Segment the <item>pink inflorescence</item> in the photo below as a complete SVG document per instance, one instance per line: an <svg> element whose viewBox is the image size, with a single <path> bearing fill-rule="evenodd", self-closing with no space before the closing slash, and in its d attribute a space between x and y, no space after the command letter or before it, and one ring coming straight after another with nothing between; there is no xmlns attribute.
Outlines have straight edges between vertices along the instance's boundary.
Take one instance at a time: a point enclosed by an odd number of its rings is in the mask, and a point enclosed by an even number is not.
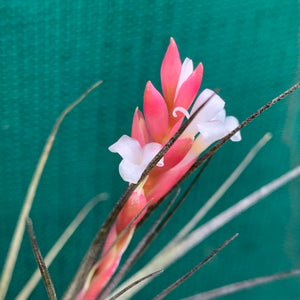
<svg viewBox="0 0 300 300"><path fill-rule="evenodd" d="M209 99L190 124L156 166L151 170L147 177L130 197L118 216L116 222L109 233L102 256L89 275L83 289L76 299L93 300L107 283L117 268L123 253L126 249L134 232L135 227L146 211L142 213L123 237L107 252L116 239L137 214L143 209L148 201L153 205L170 190L173 186L188 170L204 150L216 141L222 138L239 125L238 120L232 116L227 116L224 108L225 103L219 96L209 89L205 90L196 98L202 80L203 68L201 62L194 70L192 60L186 58L182 64L177 46L172 37L161 67L161 82L163 94L158 91L150 81L146 84L144 95L144 114L137 108L134 113L131 136L123 135L116 143L109 147L110 151L120 154L122 160L119 166L119 172L124 181L131 183L137 183L149 163L180 127L185 117L187 118ZM230 140L237 141L242 139L238 131ZM190 113L188 111L193 103Z"/></svg>

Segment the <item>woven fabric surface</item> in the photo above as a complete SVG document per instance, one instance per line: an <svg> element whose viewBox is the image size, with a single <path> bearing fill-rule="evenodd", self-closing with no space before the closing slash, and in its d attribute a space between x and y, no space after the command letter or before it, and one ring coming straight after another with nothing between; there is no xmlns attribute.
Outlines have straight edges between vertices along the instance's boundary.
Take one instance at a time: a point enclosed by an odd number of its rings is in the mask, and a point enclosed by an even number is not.
<svg viewBox="0 0 300 300"><path fill-rule="evenodd" d="M106 149L123 134L129 134L133 114L137 105L141 108L145 83L150 80L160 89L160 66L171 36L175 38L182 58L189 57L196 62L203 61L204 75L201 88L221 88L220 95L226 102L228 113L242 120L261 106L300 80L299 49L300 8L297 0L199 1L186 0L170 1L113 1L105 0L27 1L0 1L0 226L0 267L4 264L10 241L27 189L40 154L52 126L62 110L81 95L87 88L100 79L104 80L103 84L90 94L64 121L58 134L44 172L30 213L42 253L46 253L85 203L101 192L107 192L110 199L96 206L49 268L59 299L69 283L93 237L125 187L118 173L119 158ZM300 267L300 196L298 179L282 188L214 234L168 269L140 293L134 299L150 299L192 267L233 234L239 232L240 236L211 262L170 295L167 299L178 299L237 281ZM134 269L138 269L170 239L222 183L256 142L267 132L272 132L273 138L235 184L203 221L209 219L247 195L300 163L300 92L295 92L242 131L243 140L239 143L228 143L217 154L187 201ZM300 278L292 278L228 296L223 299L269 299L276 300L300 298ZM36 267L28 236L25 232L20 254L6 299L14 299ZM29 299L47 299L45 290L41 282ZM137 244L135 238L127 253ZM140 237L145 233L141 228L136 237Z"/></svg>

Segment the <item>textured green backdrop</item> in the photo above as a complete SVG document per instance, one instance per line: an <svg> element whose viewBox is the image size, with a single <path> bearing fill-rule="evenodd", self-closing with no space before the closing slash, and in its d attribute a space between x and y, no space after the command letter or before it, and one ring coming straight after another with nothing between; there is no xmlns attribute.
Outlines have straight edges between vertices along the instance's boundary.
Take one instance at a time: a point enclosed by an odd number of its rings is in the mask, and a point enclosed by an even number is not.
<svg viewBox="0 0 300 300"><path fill-rule="evenodd" d="M82 206L99 192L109 192L109 200L99 205L89 216L50 268L51 273L59 298L72 277L95 232L120 195L125 185L119 177L117 168L120 159L106 148L125 133L130 134L130 123L135 107L141 106L145 82L151 79L158 88L160 65L171 35L176 39L182 58L187 56L204 64L204 77L202 87L221 88L221 96L226 100L228 112L242 120L257 108L299 80L299 45L300 7L298 0L234 1L189 1L129 1L89 0L40 1L2 0L0 4L0 192L0 266L2 266L24 197L40 153L52 126L61 111L97 80L103 79L104 83L67 117L58 135L39 186L31 214L41 250L45 254ZM211 262L170 295L169 299L177 299L235 281L300 267L300 204L299 181L294 180L213 235L183 259L166 271L145 290L143 299L148 299L190 268L232 234L239 232L241 236ZM296 92L241 132L244 139L239 144L229 143L216 155L198 186L184 206L141 261L141 265L168 240L224 180L252 146L267 131L273 132L274 138L209 215L206 220L274 178L300 163L300 93ZM300 279L293 278L229 296L223 299L300 299ZM13 299L36 267L27 235L25 236L7 299ZM46 299L46 293L40 283L30 299Z"/></svg>

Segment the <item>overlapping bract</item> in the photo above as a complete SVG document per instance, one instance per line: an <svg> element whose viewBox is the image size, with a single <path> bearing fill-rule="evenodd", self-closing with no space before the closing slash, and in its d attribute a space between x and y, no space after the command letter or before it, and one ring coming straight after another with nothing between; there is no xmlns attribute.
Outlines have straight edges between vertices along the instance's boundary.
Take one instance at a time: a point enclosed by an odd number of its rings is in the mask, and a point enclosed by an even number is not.
<svg viewBox="0 0 300 300"><path fill-rule="evenodd" d="M157 165L151 171L146 179L130 197L120 213L115 224L110 232L103 251L104 255L90 273L84 288L77 299L93 300L105 285L116 270L122 255L131 239L135 226L142 216L136 220L129 231L106 253L115 240L122 231L145 206L147 202L151 200L151 206L155 203L169 191L172 187L188 170L202 152L213 143L223 137L238 126L238 120L231 116L227 117L224 108L225 102L211 90L206 89L195 99L202 81L203 67L201 63L194 69L192 60L186 58L182 64L175 41L172 37L161 67L161 76L162 94L156 89L150 81L146 84L143 107L144 114L137 108L134 114L132 126L131 137L124 135L108 149L120 154L123 159L119 167L121 177L126 181L132 183L137 183L148 164L152 159L177 131L186 117L190 116L188 111L194 100L196 100L191 110L191 115L209 99L194 119ZM241 138L239 131L231 139L238 142Z"/></svg>

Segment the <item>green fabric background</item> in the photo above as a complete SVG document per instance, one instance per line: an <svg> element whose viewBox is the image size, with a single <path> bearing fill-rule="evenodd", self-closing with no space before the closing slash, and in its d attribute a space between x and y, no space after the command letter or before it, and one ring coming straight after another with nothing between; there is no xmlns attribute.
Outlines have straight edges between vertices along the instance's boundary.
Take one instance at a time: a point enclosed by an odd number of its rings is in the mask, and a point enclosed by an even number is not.
<svg viewBox="0 0 300 300"><path fill-rule="evenodd" d="M126 186L118 175L119 158L106 149L123 134L129 134L133 112L136 106L141 106L145 84L149 79L160 89L160 66L171 35L175 38L183 60L186 56L204 64L204 75L201 89L220 87L228 112L242 120L259 107L295 83L300 80L299 61L299 33L300 17L298 0L236 1L232 0L218 1L126 1L92 0L38 1L2 0L0 4L0 211L0 267L3 264L18 215L40 153L52 126L61 111L97 80L103 79L104 83L67 117L59 132L39 186L31 214L41 250L44 255L84 204L100 192L107 192L110 197L90 214L49 269L59 298L73 275L94 234ZM170 295L167 299L177 299L239 280L300 267L299 179L279 190L214 234L176 264L167 270L134 299L149 299L188 270L231 235L239 231L240 236L211 262ZM189 199L134 269L146 262L182 226L225 179L255 143L267 131L272 132L273 138L237 182L205 219L210 218L256 189L300 163L300 93L296 92L270 110L242 131L243 140L239 143L228 143L215 157ZM229 296L223 299L300 299L300 278L293 278ZM7 298L12 300L36 268L28 237L26 233ZM40 284L29 299L46 299L44 285ZM145 231L141 228L136 237L141 237ZM138 240L134 239L131 249Z"/></svg>

